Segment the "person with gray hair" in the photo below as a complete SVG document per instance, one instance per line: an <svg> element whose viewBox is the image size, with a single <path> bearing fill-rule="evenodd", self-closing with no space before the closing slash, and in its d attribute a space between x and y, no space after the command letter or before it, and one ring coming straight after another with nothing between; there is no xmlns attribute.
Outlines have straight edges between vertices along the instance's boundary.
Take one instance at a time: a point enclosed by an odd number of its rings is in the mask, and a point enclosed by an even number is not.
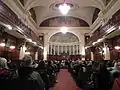
<svg viewBox="0 0 120 90"><path fill-rule="evenodd" d="M9 69L8 70L7 61L5 58L1 57L0 58L0 80L6 80L10 78L11 77L11 73Z"/></svg>
<svg viewBox="0 0 120 90"><path fill-rule="evenodd" d="M25 55L22 62L21 63L21 67L32 67L32 65L33 61L31 56L27 55Z"/></svg>
<svg viewBox="0 0 120 90"><path fill-rule="evenodd" d="M18 71L19 78L21 82L18 82L20 83L16 85L17 90L44 90L45 89L45 85L39 73L35 71L33 67L32 68L33 61L31 56L26 55L23 59L22 63L21 61L21 66L19 70Z"/></svg>
<svg viewBox="0 0 120 90"><path fill-rule="evenodd" d="M8 69L7 62L8 61L4 58L0 57L0 68Z"/></svg>

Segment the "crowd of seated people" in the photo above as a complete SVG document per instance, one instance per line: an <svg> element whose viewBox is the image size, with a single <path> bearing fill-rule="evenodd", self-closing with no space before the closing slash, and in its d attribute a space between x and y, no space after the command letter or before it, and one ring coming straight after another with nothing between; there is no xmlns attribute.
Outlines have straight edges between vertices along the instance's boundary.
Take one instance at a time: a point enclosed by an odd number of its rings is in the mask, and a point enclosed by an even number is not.
<svg viewBox="0 0 120 90"><path fill-rule="evenodd" d="M68 69L71 74L76 82L76 84L84 90L120 90L120 60L112 61L108 60L110 61L79 61L81 60L77 61L71 60L72 61L68 61L69 65L69 68Z"/></svg>
<svg viewBox="0 0 120 90"><path fill-rule="evenodd" d="M41 60L42 61L36 61L32 60L31 56L26 55L21 61L19 65L14 64L11 62L7 62L6 58L0 57L0 90L49 90L49 88L53 87L56 82L57 82L56 77L60 69L60 65L58 61L53 62L51 61L47 61L45 62Z"/></svg>
<svg viewBox="0 0 120 90"><path fill-rule="evenodd" d="M20 61L19 65L18 63L16 64L11 62L7 62L6 58L0 57L0 90L41 90L49 90L49 88L53 87L57 81L56 76L57 78L57 75L60 70L60 68L68 68L68 70L71 74L71 75L76 82L77 85L84 90L120 90L120 60L113 61L107 60L109 61L89 61L75 60L77 61L71 60L67 60L55 61L57 60L51 61L42 61L44 60L36 61L32 60L31 56L27 55Z"/></svg>

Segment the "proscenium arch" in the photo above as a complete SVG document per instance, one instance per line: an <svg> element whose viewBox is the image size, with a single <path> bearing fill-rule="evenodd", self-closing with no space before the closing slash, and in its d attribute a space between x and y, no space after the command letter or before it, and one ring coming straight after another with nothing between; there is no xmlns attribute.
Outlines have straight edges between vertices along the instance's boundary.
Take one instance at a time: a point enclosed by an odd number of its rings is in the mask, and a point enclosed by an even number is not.
<svg viewBox="0 0 120 90"><path fill-rule="evenodd" d="M50 35L48 38L48 42L49 42L52 36L58 33L62 33L59 31L57 31L51 34ZM69 31L68 32L68 33L72 33L74 35L78 38L79 42L82 42L80 38L75 32Z"/></svg>

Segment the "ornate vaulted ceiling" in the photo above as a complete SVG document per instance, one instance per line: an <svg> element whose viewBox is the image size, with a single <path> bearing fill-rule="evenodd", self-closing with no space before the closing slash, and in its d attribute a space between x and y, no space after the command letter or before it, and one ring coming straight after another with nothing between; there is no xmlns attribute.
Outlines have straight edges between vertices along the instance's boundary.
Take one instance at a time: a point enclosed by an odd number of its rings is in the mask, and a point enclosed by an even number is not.
<svg viewBox="0 0 120 90"><path fill-rule="evenodd" d="M56 5L63 2L63 0L19 0L23 6L24 6L25 10L29 10L31 14L31 15L37 24L38 26L44 21L47 19L55 17L63 16L62 15L56 7ZM72 9L70 11L67 16L70 16L82 19L83 20L90 25L91 25L93 21L93 17L96 10L97 9L99 9L100 12L100 10L104 10L104 9L106 5L110 0L65 0L66 3L69 3L73 5Z"/></svg>

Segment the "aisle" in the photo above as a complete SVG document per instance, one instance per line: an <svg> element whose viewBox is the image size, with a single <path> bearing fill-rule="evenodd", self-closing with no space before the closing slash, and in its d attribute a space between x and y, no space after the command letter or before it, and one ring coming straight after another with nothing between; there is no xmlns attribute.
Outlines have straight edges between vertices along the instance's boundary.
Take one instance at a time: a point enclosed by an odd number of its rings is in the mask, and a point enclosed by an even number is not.
<svg viewBox="0 0 120 90"><path fill-rule="evenodd" d="M57 84L51 89L49 90L81 90L81 89L77 87L75 82L71 76L67 69L61 69L59 73L57 78L58 82L59 83L55 83Z"/></svg>

